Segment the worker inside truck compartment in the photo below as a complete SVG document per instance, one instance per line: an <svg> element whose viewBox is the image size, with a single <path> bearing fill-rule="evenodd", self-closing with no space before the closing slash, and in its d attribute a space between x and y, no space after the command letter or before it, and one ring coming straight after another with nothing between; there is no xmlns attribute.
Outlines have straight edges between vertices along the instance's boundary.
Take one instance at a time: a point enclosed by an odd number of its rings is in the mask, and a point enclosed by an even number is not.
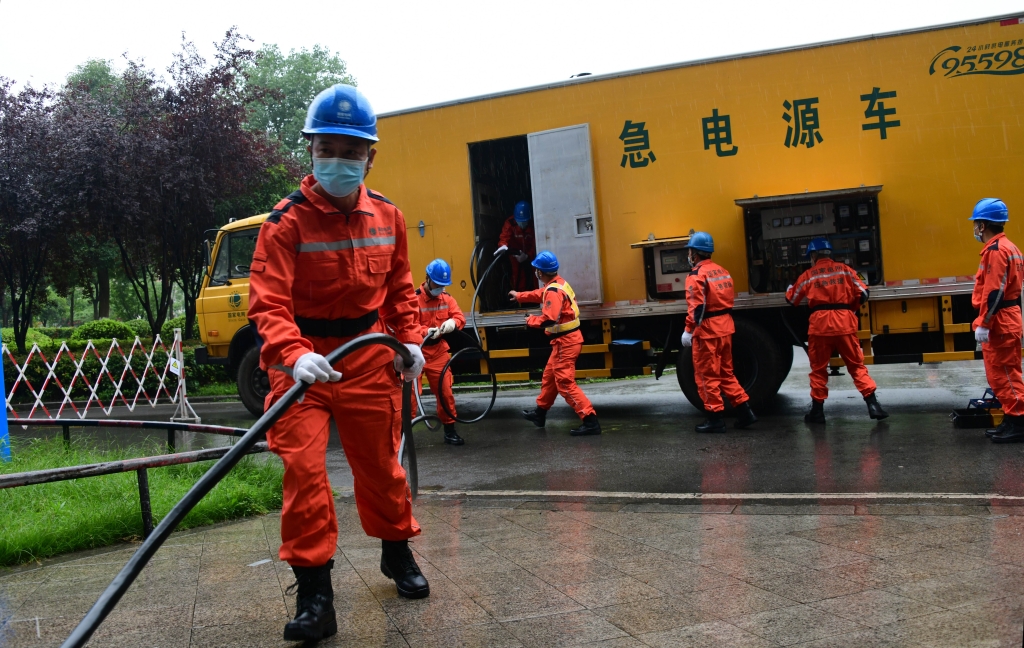
<svg viewBox="0 0 1024 648"><path fill-rule="evenodd" d="M1022 377L1021 353L1022 331L1021 306L1022 276L1024 265L1020 250L1005 236L1004 227L1009 220L1007 207L1002 200L995 198L984 198L977 203L970 218L975 239L982 244L981 259L975 279L971 304L980 311L973 323L976 341L981 344L987 380L1005 414L999 426L985 433L995 443L1014 443L1024 441L1024 381Z"/></svg>
<svg viewBox="0 0 1024 648"><path fill-rule="evenodd" d="M832 259L832 246L827 238L817 237L808 244L807 250L812 266L798 277L787 289L786 300L795 307L806 298L810 309L807 350L810 366L811 408L804 418L807 423L822 424L826 421L823 409L824 402L828 395L828 363L836 350L845 363L857 389L863 396L871 419L882 420L888 416L877 401L875 384L864 363L864 356L858 337L860 305L868 300L869 291L855 271L844 263Z"/></svg>
<svg viewBox="0 0 1024 648"><path fill-rule="evenodd" d="M583 344L583 337L580 331L580 313L572 287L558 273L559 265L557 257L550 251L540 251L532 262L536 279L542 284L542 288L525 292L509 291L509 297L521 304L541 304L541 315L529 315L526 321L528 326L542 329L550 339L552 348L542 376L541 390L536 402L536 409L523 411L524 417L539 427L545 427L547 413L559 394L571 406L582 421L580 426L569 431L572 436L598 435L602 432L595 410L575 380L575 366Z"/></svg>
<svg viewBox="0 0 1024 648"><path fill-rule="evenodd" d="M425 360L424 373L437 402L437 414L444 427L444 444L463 445L464 441L457 433L453 416L457 416L453 392L453 379L450 369L445 375L444 383L440 384L440 375L449 359L449 347L443 336L463 329L466 320L455 299L444 290L452 283L452 274L450 265L442 259L436 259L427 264L425 280L416 291L418 302L421 333L424 337L423 350ZM418 381L418 388L422 389L422 383Z"/></svg>
<svg viewBox="0 0 1024 648"><path fill-rule="evenodd" d="M518 291L529 291L535 283L533 273L529 264L536 256L535 234L532 222L532 211L529 203L525 201L520 201L514 207L513 214L504 223L494 255L496 256L503 252L508 252L512 271L511 284L512 289Z"/></svg>
<svg viewBox="0 0 1024 648"><path fill-rule="evenodd" d="M262 226L251 266L249 314L261 341L260 366L269 372L268 408L299 380L311 384L301 401L292 406L266 434L269 447L284 463L280 558L293 568L297 591L295 618L284 626L285 640L317 640L337 633L330 572L337 547L338 527L325 459L331 420L336 421L340 439L354 478L355 501L364 531L382 541L381 572L395 581L399 596L418 599L429 595L429 588L407 544L421 530L413 516L411 493L397 455L401 431L402 383L417 380L424 363L420 347L422 339L408 256L404 215L391 202L362 184L375 159L376 116L366 97L353 86L337 84L321 92L310 104L303 132L309 144L313 173L303 178L299 189L278 203ZM416 361L409 367L392 351L380 345L363 348L333 366L324 357L354 336L385 332L385 320Z"/></svg>
<svg viewBox="0 0 1024 648"><path fill-rule="evenodd" d="M735 377L733 369L732 342L735 327L731 312L734 304L735 294L732 277L726 269L711 260L715 248L712 236L705 232L694 232L687 243L688 259L692 269L686 279L685 287L687 304L687 315L681 341L683 347L692 347L694 375L705 410L706 420L695 427L696 432L705 433L725 432L723 392L737 412L736 428L743 429L758 421L749 403L749 397Z"/></svg>

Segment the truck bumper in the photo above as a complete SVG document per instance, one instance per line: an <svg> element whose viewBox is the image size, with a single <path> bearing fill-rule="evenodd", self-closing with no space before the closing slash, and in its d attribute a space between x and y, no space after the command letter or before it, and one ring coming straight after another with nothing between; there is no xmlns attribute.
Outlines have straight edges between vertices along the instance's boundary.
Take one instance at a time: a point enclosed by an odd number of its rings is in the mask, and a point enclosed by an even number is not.
<svg viewBox="0 0 1024 648"><path fill-rule="evenodd" d="M204 365L225 365L229 364L229 357L210 357L206 346L195 347L195 360L197 364Z"/></svg>

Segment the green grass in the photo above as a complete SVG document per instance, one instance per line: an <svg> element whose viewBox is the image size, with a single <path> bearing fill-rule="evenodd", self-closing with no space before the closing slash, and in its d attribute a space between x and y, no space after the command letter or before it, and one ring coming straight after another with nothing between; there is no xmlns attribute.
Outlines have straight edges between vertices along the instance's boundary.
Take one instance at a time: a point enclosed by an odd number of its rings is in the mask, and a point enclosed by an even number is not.
<svg viewBox="0 0 1024 648"><path fill-rule="evenodd" d="M67 552L83 550L141 538L142 526L136 473L131 472L0 490L0 565L7 566L20 564ZM267 512L281 507L283 466L274 455L262 454L246 458L197 505L178 528L185 529ZM12 440L12 462L0 464L0 473L13 473L115 460L129 457L161 454L159 447L151 446L112 451L100 451L83 442L75 442L67 449L59 437L54 439ZM158 523L213 463L203 462L148 470L154 523Z"/></svg>
<svg viewBox="0 0 1024 648"><path fill-rule="evenodd" d="M189 381L188 390L188 396L231 396L238 397L238 388L236 382L216 383L207 384L197 387Z"/></svg>

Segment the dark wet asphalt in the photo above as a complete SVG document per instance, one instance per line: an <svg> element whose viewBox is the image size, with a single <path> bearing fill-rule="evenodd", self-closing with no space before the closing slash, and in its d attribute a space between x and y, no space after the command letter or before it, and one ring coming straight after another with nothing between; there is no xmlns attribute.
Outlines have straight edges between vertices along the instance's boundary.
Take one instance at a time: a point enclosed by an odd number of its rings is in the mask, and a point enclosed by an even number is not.
<svg viewBox="0 0 1024 648"><path fill-rule="evenodd" d="M502 392L492 415L484 423L458 427L467 444L461 447L443 445L441 432L416 428L421 489L745 493L826 493L837 492L992 493L1024 496L1024 444L996 446L986 441L981 430L953 429L948 413L985 389L984 372L980 361L937 365L895 365L870 368L879 386L879 399L892 417L878 425L867 417L865 405L847 376L830 379L831 396L826 404L827 425L816 429L803 424L802 416L810 402L806 385L806 358L799 355L772 411L758 413L762 420L751 429L718 435L697 435L692 429L702 418L680 393L674 376L583 385L598 411L605 433L598 437L570 438L568 431L578 420L561 400L553 407L544 430L520 418L520 410L532 406L536 390ZM196 404L204 423L248 426L253 421L239 404ZM327 459L334 488L351 489L351 475L335 437ZM458 394L457 401L467 410L481 407L480 395ZM195 445L220 445L223 439L194 438ZM159 410L146 416L167 417Z"/></svg>

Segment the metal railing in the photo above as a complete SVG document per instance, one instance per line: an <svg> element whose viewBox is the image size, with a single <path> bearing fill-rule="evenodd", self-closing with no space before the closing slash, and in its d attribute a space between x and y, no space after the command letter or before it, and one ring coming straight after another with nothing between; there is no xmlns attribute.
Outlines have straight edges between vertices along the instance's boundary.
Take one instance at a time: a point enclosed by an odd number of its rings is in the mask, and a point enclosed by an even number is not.
<svg viewBox="0 0 1024 648"><path fill-rule="evenodd" d="M8 419L9 426L34 427L62 427L64 442L70 444L71 437L70 428L75 427L102 427L140 429L165 429L167 433L167 447L173 452L176 448L176 432L206 433L237 437L241 437L248 431L244 428L238 428L226 426L174 422L110 419L57 419Z"/></svg>

